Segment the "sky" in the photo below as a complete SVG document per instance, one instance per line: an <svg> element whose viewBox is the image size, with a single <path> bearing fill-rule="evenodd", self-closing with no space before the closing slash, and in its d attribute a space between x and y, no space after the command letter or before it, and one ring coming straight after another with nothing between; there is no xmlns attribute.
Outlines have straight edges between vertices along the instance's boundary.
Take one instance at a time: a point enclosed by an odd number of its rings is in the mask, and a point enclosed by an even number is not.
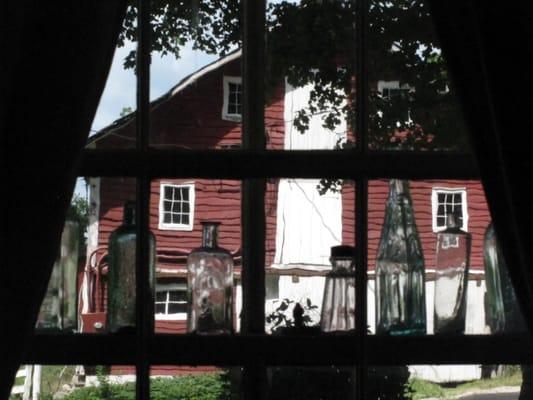
<svg viewBox="0 0 533 400"><path fill-rule="evenodd" d="M124 47L117 48L105 88L91 128L91 135L107 126L120 117L120 113L124 107L136 108L135 104L136 88L135 76L132 69L124 70L123 61L127 54L135 48L136 44L128 41ZM177 61L173 55L162 56L156 53L152 56L150 100L158 98L186 76L199 69L203 66L217 59L216 55L210 55L194 50L189 46L182 50L181 58Z"/></svg>

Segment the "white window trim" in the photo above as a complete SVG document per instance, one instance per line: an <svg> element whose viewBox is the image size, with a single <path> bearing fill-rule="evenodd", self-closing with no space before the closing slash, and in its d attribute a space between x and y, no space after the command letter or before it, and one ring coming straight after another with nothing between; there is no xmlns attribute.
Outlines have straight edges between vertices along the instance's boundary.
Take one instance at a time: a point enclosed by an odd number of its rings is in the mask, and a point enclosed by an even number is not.
<svg viewBox="0 0 533 400"><path fill-rule="evenodd" d="M377 84L377 89L380 94L384 93L383 92L383 89L400 89L411 90L410 86L408 84L404 84L400 86L400 82L398 80L394 80L390 81L379 80Z"/></svg>
<svg viewBox="0 0 533 400"><path fill-rule="evenodd" d="M179 184L168 182L163 182L160 184L159 207L159 220L158 229L163 230L192 231L194 223L195 199L195 187L194 183L179 183ZM185 187L189 189L189 200L190 206L189 213L190 215L189 220L189 224L184 224L164 223L164 188L166 187L181 188Z"/></svg>
<svg viewBox="0 0 533 400"><path fill-rule="evenodd" d="M187 313L177 313L169 314L155 313L155 319L162 321L182 321L187 319ZM174 290L178 290L187 291L187 283L172 283L170 284L156 284L156 294L158 291L162 291L166 292Z"/></svg>
<svg viewBox="0 0 533 400"><path fill-rule="evenodd" d="M446 227L438 227L437 224L438 200L438 193L455 194L461 194L461 199L462 219L463 223L461 227L462 231L468 232L468 219L469 221L467 198L467 191L465 187L455 188L433 187L432 190L431 200L432 206L432 228L434 233L442 231L446 229Z"/></svg>
<svg viewBox="0 0 533 400"><path fill-rule="evenodd" d="M229 85L230 83L242 85L242 78L237 76L223 76L223 98L222 115L222 119L225 120L239 122L242 120L242 115L235 113L229 113L227 112L229 100Z"/></svg>

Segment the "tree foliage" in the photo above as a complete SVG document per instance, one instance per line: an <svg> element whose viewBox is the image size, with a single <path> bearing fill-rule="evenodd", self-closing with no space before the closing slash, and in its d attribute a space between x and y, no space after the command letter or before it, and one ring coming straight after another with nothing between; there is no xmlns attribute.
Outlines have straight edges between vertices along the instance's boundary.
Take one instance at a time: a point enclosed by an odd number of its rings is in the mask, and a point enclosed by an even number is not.
<svg viewBox="0 0 533 400"><path fill-rule="evenodd" d="M368 77L370 93L368 115L368 142L371 149L446 150L467 150L466 134L453 87L450 83L446 67L432 23L428 6L424 0L372 0L368 12ZM353 130L355 121L357 80L354 63L355 47L355 0L302 0L298 3L283 1L269 4L266 17L267 67L267 89L277 85L285 76L292 86L313 85L308 106L297 114L294 124L300 132L305 133L312 115L321 115L324 126L333 130L344 120L348 121L349 129ZM236 0L188 0L177 2L154 0L151 20L153 28L152 50L163 55L172 54L178 59L185 44L191 44L194 49L222 56L241 45L241 27L240 2ZM136 40L136 10L132 5L125 18L119 44ZM384 96L378 92L376 84L379 80L398 81L404 90L393 96ZM134 66L135 50L125 60L124 65L129 68ZM354 145L344 142L337 144L339 148Z"/></svg>

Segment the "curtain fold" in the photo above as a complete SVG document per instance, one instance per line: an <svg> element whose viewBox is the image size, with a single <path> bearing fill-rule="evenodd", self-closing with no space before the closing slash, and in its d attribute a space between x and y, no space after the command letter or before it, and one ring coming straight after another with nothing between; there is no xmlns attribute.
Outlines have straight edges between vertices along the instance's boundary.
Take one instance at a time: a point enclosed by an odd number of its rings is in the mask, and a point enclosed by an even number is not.
<svg viewBox="0 0 533 400"><path fill-rule="evenodd" d="M2 58L0 62L0 127L2 170L2 216L0 236L2 244L0 287L0 314L3 340L0 345L0 357L2 368L0 376L0 399L7 399L17 370L28 344L48 282L58 246L66 213L75 184L77 162L88 135L107 77L126 7L124 0L90 0L46 2L40 1L16 0L3 3L1 20L2 44Z"/></svg>
<svg viewBox="0 0 533 400"><path fill-rule="evenodd" d="M530 89L533 83L530 61L533 55L533 7L525 1L491 2L476 0L429 0L432 13L454 85L458 93L467 122L470 126L472 146L478 161L495 228L523 314L527 321L530 332L533 332L533 269L532 262L533 236L532 232L533 224L530 189L533 170L532 146L533 142L529 119L532 115L533 93Z"/></svg>

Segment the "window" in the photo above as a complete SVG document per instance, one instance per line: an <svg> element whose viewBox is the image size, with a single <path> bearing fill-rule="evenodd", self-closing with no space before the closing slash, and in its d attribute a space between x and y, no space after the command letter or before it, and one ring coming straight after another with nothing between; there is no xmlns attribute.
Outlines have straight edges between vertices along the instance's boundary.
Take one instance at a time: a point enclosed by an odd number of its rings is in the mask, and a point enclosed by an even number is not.
<svg viewBox="0 0 533 400"><path fill-rule="evenodd" d="M486 364L531 360L530 355L521 356L528 343L499 337L410 337L369 335L367 331L368 184L371 179L476 179L480 177L474 158L470 154L454 153L436 157L429 152L369 152L367 116L369 88L365 68L368 43L356 46L365 37L368 26L363 5L361 13L344 13L344 17L358 19L349 25L358 27L353 62L357 63L356 112L353 121L356 146L345 151L301 150L295 151L266 151L264 98L268 88L265 87L264 2L250 0L242 14L244 61L241 77L224 76L222 119L240 121L242 114L242 149L211 151L194 149L149 148L148 135L150 130L149 77L150 45L142 34L137 60L138 110L136 149L102 152L88 149L80 171L84 176L112 175L137 178L136 334L104 335L96 340L84 334L66 341L60 334L35 338L24 362L61 363L65 356L80 364L136 364L138 384L137 399L149 399L150 365L180 363L186 365L244 365L243 390L246 399L262 398L268 366L308 365L308 366L342 365L356 368L357 379L360 379L355 399L370 398L363 393L367 372L372 365L480 362ZM265 290L265 183L269 178L313 179L337 177L356 181L354 223L356 232L354 239L357 248L356 288L356 331L341 335L265 336L265 299L275 295L275 289ZM242 227L238 233L243 238L241 334L228 337L153 334L153 314L173 315L183 310L183 286L160 285L156 293L155 314L149 272L150 182L155 177L186 179L192 177L205 179L242 179ZM190 229L194 218L194 183L160 183L159 229ZM466 193L460 189L444 189L435 192L435 224L441 223L449 207L463 209L462 223L467 226ZM139 29L145 34L152 20L145 8L139 11ZM383 83L378 90L391 98L404 88ZM218 118L218 105L213 114Z"/></svg>
<svg viewBox="0 0 533 400"><path fill-rule="evenodd" d="M382 97L390 100L391 99L397 96L402 96L408 93L410 89L408 85L400 85L399 81L378 81L377 88Z"/></svg>
<svg viewBox="0 0 533 400"><path fill-rule="evenodd" d="M228 76L224 76L223 83L223 100L222 119L233 121L241 121L242 111L242 81L241 77Z"/></svg>
<svg viewBox="0 0 533 400"><path fill-rule="evenodd" d="M155 316L156 320L186 320L187 316L187 283L183 280L171 283L158 283L156 286L155 311Z"/></svg>
<svg viewBox="0 0 533 400"><path fill-rule="evenodd" d="M192 230L194 221L194 205L195 195L194 184L190 183L186 184L176 184L162 183L160 186L159 224L159 229L168 230Z"/></svg>
<svg viewBox="0 0 533 400"><path fill-rule="evenodd" d="M446 229L446 223L447 215L451 213L455 213L461 226L461 230L468 231L468 218L467 193L464 188L453 189L443 188L433 188L432 193L432 211L433 231L438 232Z"/></svg>

